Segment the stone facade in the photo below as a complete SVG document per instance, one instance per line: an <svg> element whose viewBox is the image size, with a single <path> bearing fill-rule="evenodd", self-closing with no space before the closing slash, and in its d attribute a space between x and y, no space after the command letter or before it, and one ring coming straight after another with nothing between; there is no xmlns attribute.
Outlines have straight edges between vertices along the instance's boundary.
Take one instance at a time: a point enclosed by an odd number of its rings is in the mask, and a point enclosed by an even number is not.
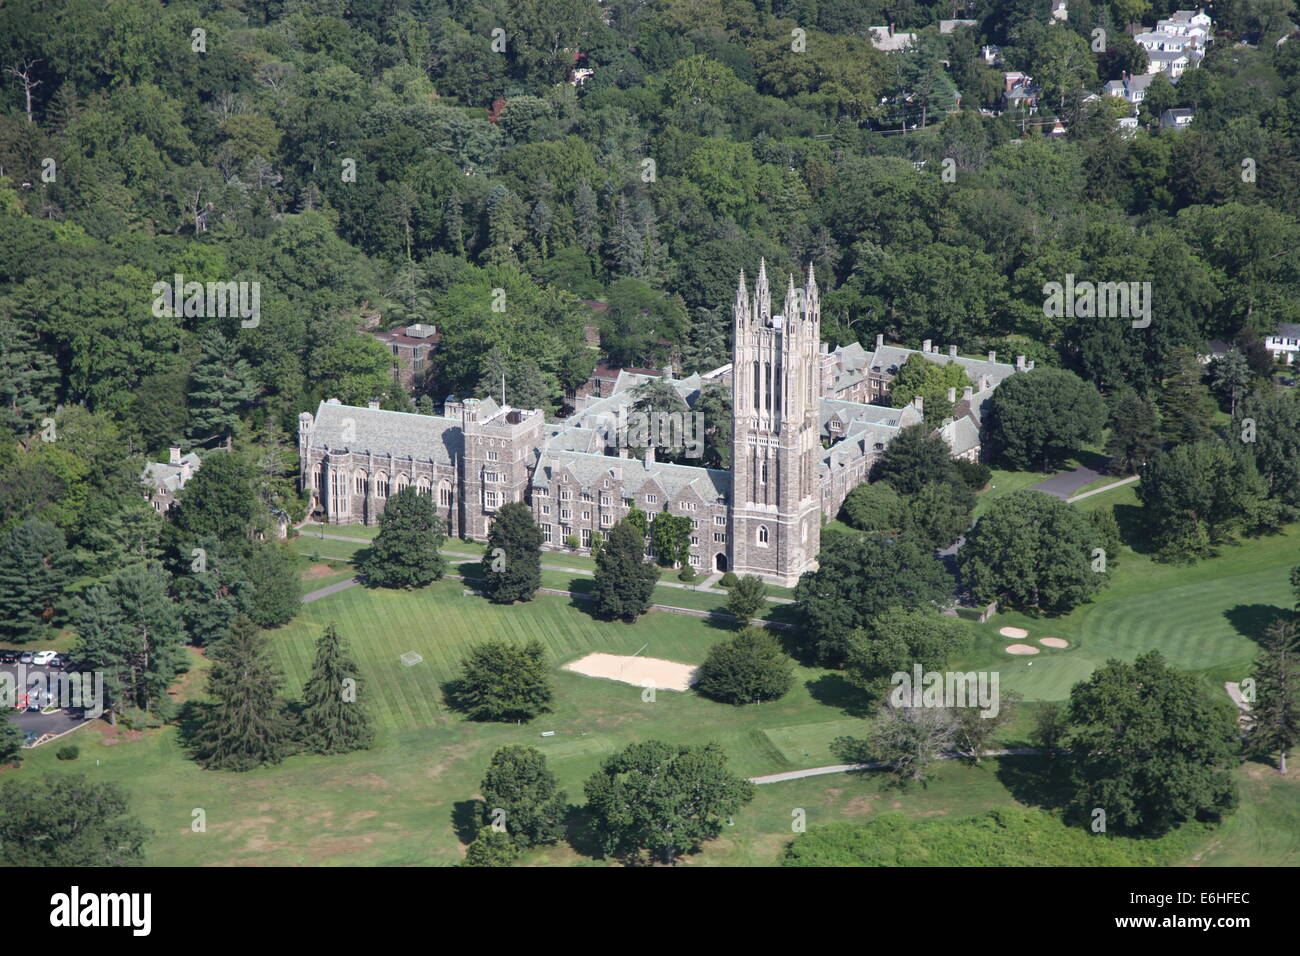
<svg viewBox="0 0 1300 956"><path fill-rule="evenodd" d="M1019 356L1015 365L939 351L927 341L919 351L887 345L879 335L872 352L857 343L831 351L821 343L818 287L810 268L800 288L789 278L781 312L773 314L765 266L761 264L752 297L742 274L733 307L733 362L714 371L677 380L668 368L658 374L621 370L605 393L582 396L572 417L548 423L540 411L509 408L489 399L447 399L441 415L427 416L322 402L315 414L300 414L299 451L303 486L312 488L312 511L331 524L376 523L390 494L410 484L430 496L452 535L485 540L495 510L511 500L529 503L549 549L565 548L571 539L584 552L635 506L653 518L665 512L691 519L690 564L701 572L732 570L789 586L816 564L822 519L834 517L851 489L867 479L872 465L900 429L923 421L921 401L898 409L885 405L894 376L912 354L939 364L958 363L973 383L955 403L954 415L936 428L957 457L979 460L981 423L989 395L1006 376L1033 366ZM632 458L620 428L635 400L637 387L657 379L671 386L691 410L708 384L721 382L733 391L730 470L656 461L653 447Z"/></svg>

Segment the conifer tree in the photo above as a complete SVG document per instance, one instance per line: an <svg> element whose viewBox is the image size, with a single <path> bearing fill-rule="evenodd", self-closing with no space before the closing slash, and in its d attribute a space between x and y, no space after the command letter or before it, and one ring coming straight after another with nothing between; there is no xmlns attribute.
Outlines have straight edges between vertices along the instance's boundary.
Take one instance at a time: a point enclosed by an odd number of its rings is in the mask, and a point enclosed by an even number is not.
<svg viewBox="0 0 1300 956"><path fill-rule="evenodd" d="M62 531L54 525L38 519L31 519L13 527L0 540L0 635L9 640L24 641L35 638L42 627L49 622L69 580L70 561Z"/></svg>
<svg viewBox="0 0 1300 956"><path fill-rule="evenodd" d="M1297 640L1297 628L1294 622L1279 618L1266 630L1263 651L1255 662L1253 673L1256 685L1256 698L1252 708L1249 747L1254 754L1270 760L1276 754L1280 773L1286 774L1288 752L1300 739L1300 644Z"/></svg>
<svg viewBox="0 0 1300 956"><path fill-rule="evenodd" d="M541 583L540 551L543 538L529 507L524 502L509 502L498 510L489 532L484 561L485 569L483 591L495 603L503 604L531 600Z"/></svg>
<svg viewBox="0 0 1300 956"><path fill-rule="evenodd" d="M620 521L612 528L597 560L594 577L593 602L596 614L611 618L621 618L630 622L649 608L654 588L658 578L658 569L644 560L645 538L629 521L625 519Z"/></svg>
<svg viewBox="0 0 1300 956"><path fill-rule="evenodd" d="M236 345L218 332L212 331L203 338L203 358L195 365L190 377L190 394L191 412L190 435L195 442L206 443L216 438L226 440L227 447L238 423L240 411L256 399L258 388L248 363L240 357Z"/></svg>
<svg viewBox="0 0 1300 956"><path fill-rule="evenodd" d="M211 651L212 667L208 680L208 693L215 700L195 738L195 753L199 763L209 769L249 770L261 765L278 763L291 752L293 727L284 702L279 695L284 680L271 655L268 640L250 619L240 617L229 632Z"/></svg>
<svg viewBox="0 0 1300 956"><path fill-rule="evenodd" d="M363 684L349 646L338 635L335 624L331 622L317 642L312 672L303 690L304 707L300 715L301 737L304 748L314 753L344 753L368 748L373 741L373 733L363 696Z"/></svg>

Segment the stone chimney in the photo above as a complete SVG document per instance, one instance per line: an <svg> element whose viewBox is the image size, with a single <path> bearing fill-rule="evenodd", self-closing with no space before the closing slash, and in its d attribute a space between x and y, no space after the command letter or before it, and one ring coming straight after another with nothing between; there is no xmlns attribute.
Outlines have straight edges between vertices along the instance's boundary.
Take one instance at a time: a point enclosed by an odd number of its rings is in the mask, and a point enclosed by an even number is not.
<svg viewBox="0 0 1300 956"><path fill-rule="evenodd" d="M169 463L173 465L181 465L181 449L177 446L171 446L169 450Z"/></svg>
<svg viewBox="0 0 1300 956"><path fill-rule="evenodd" d="M884 334L876 334L875 346L876 350L878 350L884 347Z"/></svg>
<svg viewBox="0 0 1300 956"><path fill-rule="evenodd" d="M912 404L919 413L924 413L924 408L923 397L919 394L913 398Z"/></svg>
<svg viewBox="0 0 1300 956"><path fill-rule="evenodd" d="M646 449L644 457L644 464L647 468L655 462L655 455L654 446L650 445Z"/></svg>
<svg viewBox="0 0 1300 956"><path fill-rule="evenodd" d="M974 391L973 386L968 385L963 388L963 400L968 402L972 400Z"/></svg>
<svg viewBox="0 0 1300 956"><path fill-rule="evenodd" d="M378 410L380 406L380 402L377 400L370 400L368 403L368 408L374 410Z"/></svg>
<svg viewBox="0 0 1300 956"><path fill-rule="evenodd" d="M947 391L947 401L950 403L956 403L956 387L949 387Z"/></svg>
<svg viewBox="0 0 1300 956"><path fill-rule="evenodd" d="M928 339L923 341L921 349L922 352L927 353L931 352L932 344L932 340Z"/></svg>
<svg viewBox="0 0 1300 956"><path fill-rule="evenodd" d="M1018 372L1026 369L1026 359L1024 355L1017 355L1016 357L1015 366Z"/></svg>
<svg viewBox="0 0 1300 956"><path fill-rule="evenodd" d="M987 360L990 363L996 363L997 354L995 350L989 350Z"/></svg>
<svg viewBox="0 0 1300 956"><path fill-rule="evenodd" d="M953 359L957 358L958 350L957 345L949 345L948 350L949 357Z"/></svg>
<svg viewBox="0 0 1300 956"><path fill-rule="evenodd" d="M990 385L990 379L986 376L981 376L979 383L980 391L984 391L988 389Z"/></svg>
<svg viewBox="0 0 1300 956"><path fill-rule="evenodd" d="M664 367L661 371L661 376L664 381L673 381L673 369L671 365Z"/></svg>
<svg viewBox="0 0 1300 956"><path fill-rule="evenodd" d="M1035 366L1035 362L1031 359L1027 364L1027 370L1033 370Z"/></svg>

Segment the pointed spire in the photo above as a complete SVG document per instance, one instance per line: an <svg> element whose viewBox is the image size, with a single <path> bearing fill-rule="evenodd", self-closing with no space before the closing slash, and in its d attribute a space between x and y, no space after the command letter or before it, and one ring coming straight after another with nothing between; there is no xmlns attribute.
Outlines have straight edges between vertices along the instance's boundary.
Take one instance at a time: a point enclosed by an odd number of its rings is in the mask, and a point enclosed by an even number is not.
<svg viewBox="0 0 1300 956"><path fill-rule="evenodd" d="M783 310L785 317L785 323L787 328L791 327L800 316L800 298L793 280L793 275L788 273L788 283Z"/></svg>
<svg viewBox="0 0 1300 956"><path fill-rule="evenodd" d="M749 325L751 312L744 272L742 268L739 277L739 281L733 311L733 326Z"/></svg>
<svg viewBox="0 0 1300 956"><path fill-rule="evenodd" d="M819 292L815 278L813 265L810 260L808 267L807 281L805 293L806 318L810 320L819 320Z"/></svg>
<svg viewBox="0 0 1300 956"><path fill-rule="evenodd" d="M761 258L759 272L756 283L754 306L752 317L754 321L761 325L765 326L770 324L771 310L770 294L765 266L765 259Z"/></svg>

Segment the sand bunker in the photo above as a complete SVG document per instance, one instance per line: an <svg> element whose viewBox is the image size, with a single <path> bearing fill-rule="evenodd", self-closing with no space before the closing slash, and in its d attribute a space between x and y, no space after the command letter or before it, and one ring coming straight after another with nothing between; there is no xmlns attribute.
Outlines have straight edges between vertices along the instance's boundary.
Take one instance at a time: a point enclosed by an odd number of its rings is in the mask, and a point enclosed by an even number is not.
<svg viewBox="0 0 1300 956"><path fill-rule="evenodd" d="M1064 648L1069 646L1068 641L1060 638L1052 637L1039 638L1039 643L1045 646L1053 648Z"/></svg>
<svg viewBox="0 0 1300 956"><path fill-rule="evenodd" d="M563 669L589 676L619 681L642 687L687 691L693 682L696 667L666 660L635 656L594 653L565 665Z"/></svg>
<svg viewBox="0 0 1300 956"><path fill-rule="evenodd" d="M1029 633L1026 629L1008 626L1000 629L999 634L1004 637L1020 639L1028 637Z"/></svg>
<svg viewBox="0 0 1300 956"><path fill-rule="evenodd" d="M1029 645L1016 643L1005 648L1007 653L1015 655L1031 655L1039 653L1039 648Z"/></svg>

